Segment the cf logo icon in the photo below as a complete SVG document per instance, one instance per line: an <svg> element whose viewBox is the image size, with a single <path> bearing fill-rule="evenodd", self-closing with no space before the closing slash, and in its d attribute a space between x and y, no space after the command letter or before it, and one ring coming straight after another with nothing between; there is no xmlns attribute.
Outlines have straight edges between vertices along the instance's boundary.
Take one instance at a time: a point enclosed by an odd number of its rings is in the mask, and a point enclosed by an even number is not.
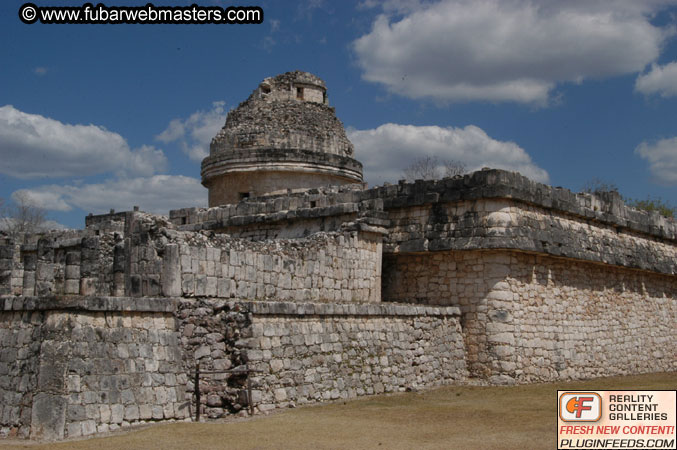
<svg viewBox="0 0 677 450"><path fill-rule="evenodd" d="M574 421L587 422L593 422L597 421L601 418L602 410L602 400L599 394L592 392L564 392L559 395L559 413L561 421L570 422Z"/></svg>

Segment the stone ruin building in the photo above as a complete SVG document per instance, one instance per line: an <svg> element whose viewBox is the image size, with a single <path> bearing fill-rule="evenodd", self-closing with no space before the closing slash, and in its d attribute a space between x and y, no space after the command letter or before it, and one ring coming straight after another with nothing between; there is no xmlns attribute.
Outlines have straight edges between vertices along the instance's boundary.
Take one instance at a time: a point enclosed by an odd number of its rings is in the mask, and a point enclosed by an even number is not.
<svg viewBox="0 0 677 450"><path fill-rule="evenodd" d="M204 186L209 189L209 207L235 203L246 198L321 187L329 185L342 185L362 182L362 164L353 158L354 149L333 109L328 103L325 83L313 74L296 71L265 79L247 100L229 113L225 125L212 141L209 155L202 163L202 178Z"/></svg>
<svg viewBox="0 0 677 450"><path fill-rule="evenodd" d="M516 173L490 169L452 178L366 188L353 148L328 102L324 82L309 73L293 72L265 79L248 99L230 114L202 165L202 180L209 190L209 207L171 210L168 218L135 210L87 217L85 229L51 232L14 239L0 236L0 432L5 435L58 440L152 421L185 420L195 416L194 373L197 364L206 371L233 371L202 378L200 408L203 417L256 413L310 403L455 383L512 384L677 370L677 225L674 220L628 208L617 194L589 195L536 183ZM243 369L250 369L251 392Z"/></svg>

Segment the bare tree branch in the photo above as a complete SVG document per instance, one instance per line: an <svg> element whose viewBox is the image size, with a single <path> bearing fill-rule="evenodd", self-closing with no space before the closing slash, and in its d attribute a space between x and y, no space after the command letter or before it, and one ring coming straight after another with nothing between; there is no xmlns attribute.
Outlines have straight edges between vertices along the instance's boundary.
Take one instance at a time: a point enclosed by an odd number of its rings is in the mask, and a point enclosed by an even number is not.
<svg viewBox="0 0 677 450"><path fill-rule="evenodd" d="M460 162L452 160L445 160L441 161L435 156L425 156L417 159L409 166L403 170L403 176L405 180L412 182L418 179L427 180L432 180L439 179L443 177L451 177L464 174L466 170L465 166Z"/></svg>
<svg viewBox="0 0 677 450"><path fill-rule="evenodd" d="M14 195L14 202L0 209L0 228L12 235L16 236L21 233L32 233L42 231L46 220L46 212L44 208L37 206L27 193L23 192L19 192ZM0 205L4 204L3 200Z"/></svg>
<svg viewBox="0 0 677 450"><path fill-rule="evenodd" d="M462 175L466 173L466 168L464 164L458 161L452 160L445 160L444 163L444 178L453 177L458 175Z"/></svg>

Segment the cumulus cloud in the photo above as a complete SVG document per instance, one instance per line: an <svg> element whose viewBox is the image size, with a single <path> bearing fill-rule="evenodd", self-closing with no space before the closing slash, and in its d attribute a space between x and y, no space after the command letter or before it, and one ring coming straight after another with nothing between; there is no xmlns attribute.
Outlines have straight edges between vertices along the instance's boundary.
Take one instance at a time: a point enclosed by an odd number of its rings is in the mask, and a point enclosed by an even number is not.
<svg viewBox="0 0 677 450"><path fill-rule="evenodd" d="M635 85L635 90L647 95L656 94L666 97L677 96L677 61L661 66L653 64L649 72L640 75L637 79Z"/></svg>
<svg viewBox="0 0 677 450"><path fill-rule="evenodd" d="M674 33L673 28L661 28L650 23L650 16L664 5L661 1L620 0L576 1L547 0L538 2L529 0L445 0L434 3L416 3L417 9L407 8L398 0L385 3L370 32L352 43L365 80L385 85L390 92L412 98L426 98L444 102L455 101L510 101L539 105L546 105L558 82L579 82L587 78L599 78L637 72L656 59L665 40Z"/></svg>
<svg viewBox="0 0 677 450"><path fill-rule="evenodd" d="M97 214L106 212L111 208L118 210L131 210L133 206L138 206L144 211L162 214L166 214L169 210L185 207L206 206L207 201L207 191L196 178L177 175L156 175L149 177L144 177L113 179L96 184L70 185L46 185L31 189L24 189L13 193L22 192L27 193L36 204L48 210L69 211L76 207Z"/></svg>
<svg viewBox="0 0 677 450"><path fill-rule="evenodd" d="M42 177L86 176L106 172L115 172L122 175L150 175L167 167L167 159L162 151L150 146L145 146L132 151L124 138L118 134L96 125L72 125L39 115L22 112L9 104L0 108L0 173L23 179Z"/></svg>
<svg viewBox="0 0 677 450"><path fill-rule="evenodd" d="M12 193L12 198L16 203L23 194L25 198L30 198L30 203L34 206L47 210L58 211L69 211L73 209L71 205L66 201L60 193L50 189L55 186L46 186L46 187L33 190L24 189L18 190Z"/></svg>
<svg viewBox="0 0 677 450"><path fill-rule="evenodd" d="M663 139L653 143L642 142L635 150L635 153L644 159L648 161L650 170L654 177L661 183L668 185L677 185L677 137Z"/></svg>
<svg viewBox="0 0 677 450"><path fill-rule="evenodd" d="M212 103L212 109L208 111L198 111L194 113L186 119L173 119L164 131L154 138L164 143L174 142L178 142L184 152L193 160L199 162L209 154L209 145L212 139L223 126L225 122L227 114L224 110L224 101L218 101Z"/></svg>
<svg viewBox="0 0 677 450"><path fill-rule="evenodd" d="M357 158L363 162L365 178L370 184L380 184L386 181L393 182L401 179L403 169L422 156L436 157L442 160L453 160L463 163L470 172L484 167L499 168L519 172L528 177L541 182L548 182L548 173L533 163L526 151L513 142L499 141L491 138L479 127L470 125L463 128L403 125L388 123L374 129L362 130L348 130L348 136L355 146Z"/></svg>

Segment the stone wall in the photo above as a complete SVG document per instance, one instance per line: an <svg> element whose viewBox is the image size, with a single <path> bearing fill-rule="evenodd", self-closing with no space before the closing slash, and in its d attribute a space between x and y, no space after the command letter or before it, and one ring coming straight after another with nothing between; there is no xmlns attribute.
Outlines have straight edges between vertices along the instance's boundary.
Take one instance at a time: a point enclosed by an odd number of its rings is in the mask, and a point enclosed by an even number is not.
<svg viewBox="0 0 677 450"><path fill-rule="evenodd" d="M253 386L252 399L256 411L262 412L296 405L382 393L417 389L462 381L466 376L465 349L458 318L459 308L363 304L272 302L236 302L213 299L183 300L178 308L179 328L190 371L199 363L202 371L242 370L248 368L257 371L251 374ZM241 411L248 405L245 376L224 374L204 375L201 384L203 413L213 418Z"/></svg>
<svg viewBox="0 0 677 450"><path fill-rule="evenodd" d="M677 336L674 325L677 321L677 280L672 276L613 266L518 252L498 251L457 251L422 254L393 254L384 256L383 301L460 306L470 375L498 383L546 381L677 370L677 361L674 346Z"/></svg>
<svg viewBox="0 0 677 450"><path fill-rule="evenodd" d="M30 429L33 399L37 385L40 347L42 342L42 334L41 325L44 321L44 312L40 311L0 311L0 380L0 432L12 436L28 437Z"/></svg>
<svg viewBox="0 0 677 450"><path fill-rule="evenodd" d="M170 220L179 230L186 231L209 230L254 240L285 238L301 238L317 232L339 231L347 226L358 224L376 228L383 234L388 231L383 227L388 225L387 215L383 211L383 201L379 199L361 199L362 185L351 185L325 187L292 194L250 198L239 203L209 208L188 208L170 211Z"/></svg>
<svg viewBox="0 0 677 450"><path fill-rule="evenodd" d="M275 305L257 304L258 310L254 310L248 354L251 367L262 372L253 378L258 387L254 394L254 401L259 411L321 401L353 398L358 396L418 389L463 381L466 376L465 350L456 308L419 307L407 305L305 305L301 304Z"/></svg>
<svg viewBox="0 0 677 450"><path fill-rule="evenodd" d="M6 270L0 278L0 292L26 296L73 295L124 295L122 250L119 246L123 234L116 232L102 232L96 235L94 230L80 230L78 231L52 232L39 236L33 241L21 243L23 236L13 239L6 238L4 244L0 243L0 265L5 268L11 261L11 272Z"/></svg>
<svg viewBox="0 0 677 450"><path fill-rule="evenodd" d="M14 239L0 237L0 295L21 295L23 291L23 266L20 257L20 245L16 243Z"/></svg>
<svg viewBox="0 0 677 450"><path fill-rule="evenodd" d="M140 239L132 247L130 273L130 296L156 296L213 297L246 300L343 301L380 302L381 277L381 234L353 231L314 234L307 238L290 240L252 241L231 238L227 235L179 232L167 229L147 230L156 226L152 221L148 227L138 221Z"/></svg>
<svg viewBox="0 0 677 450"><path fill-rule="evenodd" d="M195 370L198 363L202 372L221 372L203 375L200 382L201 398L201 413L210 418L216 418L247 411L248 401L246 390L246 373L227 373L222 371L241 371L247 368L247 352L246 339L251 337L251 313L247 303L227 301L220 299L197 298L184 300L179 303L176 314L181 346L184 356L185 371L191 375L187 400L195 403L195 399L191 394L195 391L194 378Z"/></svg>
<svg viewBox="0 0 677 450"><path fill-rule="evenodd" d="M405 183L366 190L361 186L326 187L293 194L257 198L219 207L173 211L169 219L136 211L87 217L87 229L0 240L0 434L55 438L89 434L145 421L182 419L190 415L196 363L207 371L254 368L254 404L259 411L305 403L473 380L500 384L677 370L675 323L677 319L677 227L675 221L626 208L614 193L602 198L537 184L517 174L486 170L468 176L428 182ZM204 377L201 410L210 417L246 412L245 376L220 373Z"/></svg>
<svg viewBox="0 0 677 450"><path fill-rule="evenodd" d="M197 363L204 372L252 369L253 405L258 412L295 405L386 392L403 391L462 381L467 374L458 308L397 305L291 302L243 302L220 299L166 299L111 297L62 298L0 297L0 335L3 344L0 353L0 434L51 440L94 434L151 421L184 419L195 414L194 374ZM201 379L201 408L204 415L215 418L248 410L246 374L241 373L205 373Z"/></svg>
<svg viewBox="0 0 677 450"><path fill-rule="evenodd" d="M390 211L391 228L384 242L384 252L407 252L506 248L567 257L576 260L586 260L677 275L677 246L665 240L603 222L582 219L565 212L545 208L509 199L479 199L452 203L437 203Z"/></svg>
<svg viewBox="0 0 677 450"><path fill-rule="evenodd" d="M305 238L252 241L209 232L194 233L176 230L174 225L161 217L140 213L134 213L129 216L124 232L108 232L88 229L75 236L54 233L41 237L36 244L17 244L9 240L0 248L0 263L4 268L1 288L5 294L46 296L53 295L86 295L194 297L215 297L245 300L262 299L305 301L380 301L381 237L380 230L359 231L359 227L343 227L345 231L328 233L316 232Z"/></svg>
<svg viewBox="0 0 677 450"><path fill-rule="evenodd" d="M187 381L172 312L174 304L166 300L110 298L81 298L72 300L26 297L0 298L0 335L3 345L0 360L0 396L3 400L0 406L0 431L4 434L43 439L62 439L112 430L132 424L155 420L181 419L189 416L189 403L185 403L185 388Z"/></svg>

